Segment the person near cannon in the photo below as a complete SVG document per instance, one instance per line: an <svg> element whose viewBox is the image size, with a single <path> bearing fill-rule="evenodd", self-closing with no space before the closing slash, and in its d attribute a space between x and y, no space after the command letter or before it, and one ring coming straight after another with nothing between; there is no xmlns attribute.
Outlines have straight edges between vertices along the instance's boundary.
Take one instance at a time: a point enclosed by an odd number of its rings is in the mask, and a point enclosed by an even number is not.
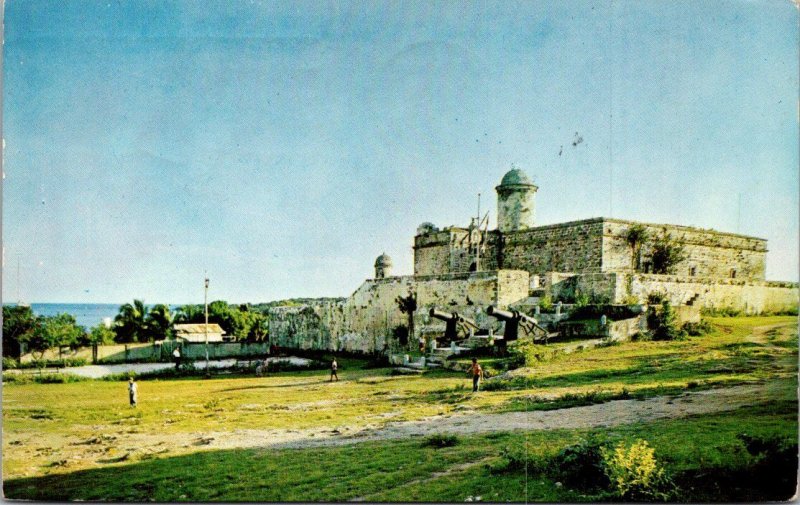
<svg viewBox="0 0 800 505"><path fill-rule="evenodd" d="M468 370L468 376L471 375L473 383L473 392L478 392L480 382L483 377L483 372L482 368L478 362L477 363L477 358L472 357L472 364Z"/></svg>

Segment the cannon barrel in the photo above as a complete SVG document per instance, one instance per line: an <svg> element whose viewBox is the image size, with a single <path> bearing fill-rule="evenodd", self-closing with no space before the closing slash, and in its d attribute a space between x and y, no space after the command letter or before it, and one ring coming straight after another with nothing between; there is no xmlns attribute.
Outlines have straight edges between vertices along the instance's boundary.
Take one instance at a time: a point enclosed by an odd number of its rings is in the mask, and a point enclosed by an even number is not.
<svg viewBox="0 0 800 505"><path fill-rule="evenodd" d="M538 321L534 318L522 313L517 313L515 312L520 320L528 323L531 324L538 326Z"/></svg>
<svg viewBox="0 0 800 505"><path fill-rule="evenodd" d="M450 321L455 319L458 317L456 314L452 314L439 311L432 307L429 312L429 316L445 321Z"/></svg>
<svg viewBox="0 0 800 505"><path fill-rule="evenodd" d="M517 319L520 314L515 311L506 311L493 306L489 306L486 310L488 315L492 316L505 321Z"/></svg>

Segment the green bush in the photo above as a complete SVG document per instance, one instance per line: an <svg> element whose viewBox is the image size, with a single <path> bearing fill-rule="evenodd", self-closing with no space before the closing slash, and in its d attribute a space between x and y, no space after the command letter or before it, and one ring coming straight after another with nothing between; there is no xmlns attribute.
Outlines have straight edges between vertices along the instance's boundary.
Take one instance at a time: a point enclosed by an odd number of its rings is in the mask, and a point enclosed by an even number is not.
<svg viewBox="0 0 800 505"><path fill-rule="evenodd" d="M553 349L540 344L536 344L532 341L527 339L520 339L508 345L508 357L507 362L509 370L525 366L533 366L537 363L549 361L557 356L557 352Z"/></svg>
<svg viewBox="0 0 800 505"><path fill-rule="evenodd" d="M687 322L682 326L681 330L690 336L700 336L711 333L714 329L712 325L707 321L703 319L698 323Z"/></svg>
<svg viewBox="0 0 800 505"><path fill-rule="evenodd" d="M638 297L634 295L630 294L627 294L623 299L621 303L625 305L638 305L640 302Z"/></svg>
<svg viewBox="0 0 800 505"><path fill-rule="evenodd" d="M611 491L618 497L626 500L639 501L652 501L656 500L665 501L669 499L670 484L665 472L659 465L655 457L654 451L645 440L638 439L631 446L621 442L612 449L608 447L602 447L600 451L602 456L603 470L609 481Z"/></svg>
<svg viewBox="0 0 800 505"><path fill-rule="evenodd" d="M712 317L739 317L744 315L743 310L728 307L718 308L709 308L705 307L700 309L701 315Z"/></svg>
<svg viewBox="0 0 800 505"><path fill-rule="evenodd" d="M14 358L7 357L3 357L2 360L2 368L5 369L13 369L18 368L19 364Z"/></svg>
<svg viewBox="0 0 800 505"><path fill-rule="evenodd" d="M590 296L587 294L578 290L576 290L574 298L574 304L576 308L586 307L590 302Z"/></svg>
<svg viewBox="0 0 800 505"><path fill-rule="evenodd" d="M57 384L81 382L86 381L91 379L84 377L67 374L51 373L39 375L40 374L32 374L12 373L7 374L3 373L2 379L4 384L29 384L33 383L42 384Z"/></svg>
<svg viewBox="0 0 800 505"><path fill-rule="evenodd" d="M65 367L74 367L86 365L88 362L86 358L65 358L61 359L54 359L50 360L40 359L18 364L18 368L25 369L56 367L54 368ZM5 365L5 359L4 361L4 367Z"/></svg>
<svg viewBox="0 0 800 505"><path fill-rule="evenodd" d="M504 446L500 452L500 457L489 466L489 471L496 474L503 473L525 473L529 475L534 474L543 474L547 472L550 465L550 460L530 453L525 445Z"/></svg>
<svg viewBox="0 0 800 505"><path fill-rule="evenodd" d="M659 305L668 298L666 294L662 292L656 291L649 293L646 300L648 305Z"/></svg>
<svg viewBox="0 0 800 505"><path fill-rule="evenodd" d="M649 307L647 319L649 328L652 332L654 340L680 340L687 335L677 326L677 315L674 309L668 300L663 300L660 307Z"/></svg>
<svg viewBox="0 0 800 505"><path fill-rule="evenodd" d="M553 309L553 302L552 297L548 294L544 294L539 301L539 307L542 312L551 312Z"/></svg>
<svg viewBox="0 0 800 505"><path fill-rule="evenodd" d="M428 437L423 441L422 446L427 447L441 448L450 447L454 446L460 443L460 439L456 435L448 434L435 434Z"/></svg>
<svg viewBox="0 0 800 505"><path fill-rule="evenodd" d="M577 443L566 447L559 451L553 459L550 473L552 477L571 487L586 491L598 491L607 489L610 482L604 467L603 453L611 448L611 443L604 439L591 435L586 439L582 439Z"/></svg>

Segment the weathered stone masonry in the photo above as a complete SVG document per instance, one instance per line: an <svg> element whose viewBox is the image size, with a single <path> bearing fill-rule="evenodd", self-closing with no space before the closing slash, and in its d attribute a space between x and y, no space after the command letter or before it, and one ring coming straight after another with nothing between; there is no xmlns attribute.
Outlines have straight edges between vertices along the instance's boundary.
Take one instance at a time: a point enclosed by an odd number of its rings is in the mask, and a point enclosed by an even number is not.
<svg viewBox="0 0 800 505"><path fill-rule="evenodd" d="M767 244L764 239L685 226L643 223L603 217L535 227L534 195L538 189L522 171L515 168L506 174L498 187L498 230L481 230L474 226L438 228L429 222L421 224L414 239L414 276L391 277L391 259L384 254L375 261L375 279L366 281L345 302L329 302L300 307L283 307L272 310L270 333L272 342L281 346L314 349L380 352L398 350L398 329L409 326L408 316L400 311L396 298L416 294L418 307L413 317L414 334L408 336L408 348L415 346L418 339L443 333L445 323L428 318L428 309L434 306L447 312L457 312L476 321L483 331L500 331L497 321L484 313L487 305L529 307L544 295L568 301L581 293L612 303L644 302L653 292L666 296L673 304L715 308L729 307L752 313L783 310L798 307L798 284L765 281ZM670 267L668 275L651 274L655 240L665 235L681 246L686 258ZM637 249L628 241L629 232L635 227L646 232L647 237Z"/></svg>

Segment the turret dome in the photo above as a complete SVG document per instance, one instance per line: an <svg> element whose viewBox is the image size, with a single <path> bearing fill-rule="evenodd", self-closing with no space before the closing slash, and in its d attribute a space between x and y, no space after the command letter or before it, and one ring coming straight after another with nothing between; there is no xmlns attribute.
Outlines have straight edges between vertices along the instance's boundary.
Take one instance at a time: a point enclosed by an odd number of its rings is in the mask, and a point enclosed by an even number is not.
<svg viewBox="0 0 800 505"><path fill-rule="evenodd" d="M530 186L534 186L531 180L525 172L520 169L514 168L505 174L501 181L500 186L523 185Z"/></svg>
<svg viewBox="0 0 800 505"><path fill-rule="evenodd" d="M391 267L392 265L392 261L390 257L384 253L379 256L376 259L374 267Z"/></svg>

